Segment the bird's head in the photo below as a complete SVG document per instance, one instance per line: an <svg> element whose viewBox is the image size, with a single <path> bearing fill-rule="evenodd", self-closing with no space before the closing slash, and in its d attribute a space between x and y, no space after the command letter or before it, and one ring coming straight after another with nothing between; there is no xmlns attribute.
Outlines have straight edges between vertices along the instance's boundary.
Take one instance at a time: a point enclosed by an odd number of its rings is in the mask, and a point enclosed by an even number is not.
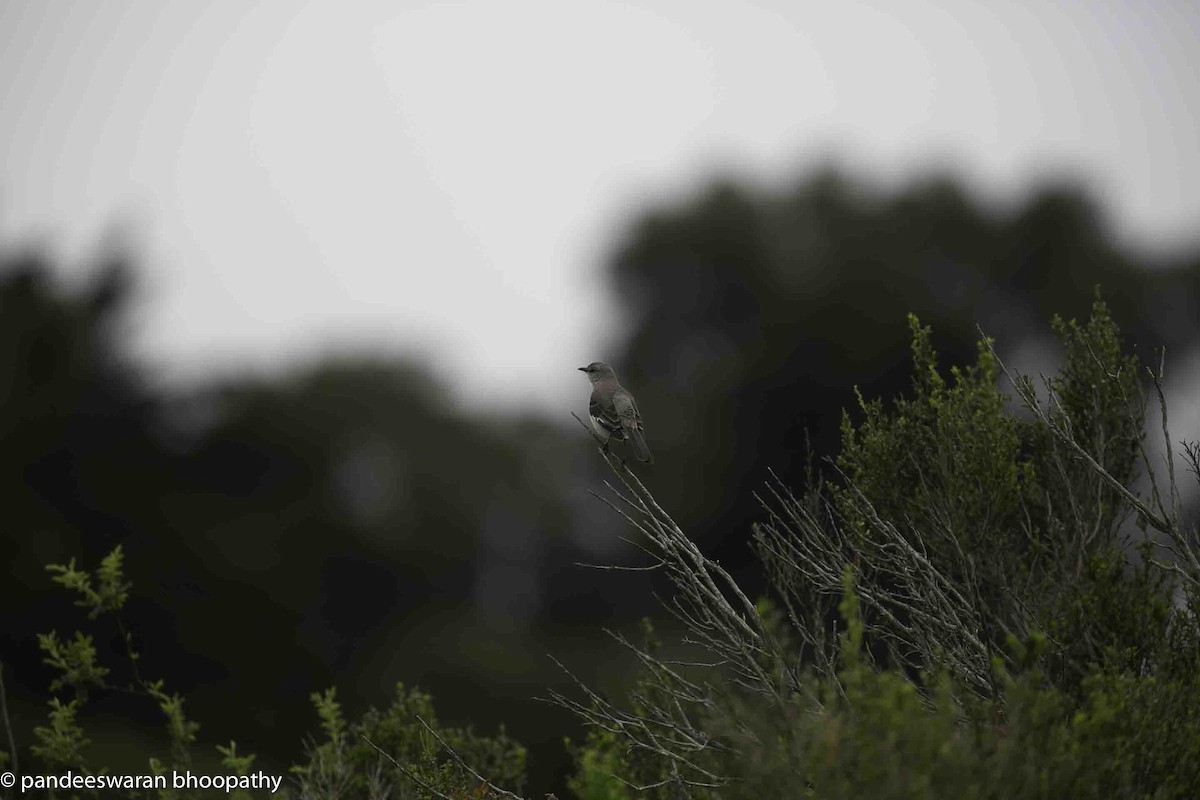
<svg viewBox="0 0 1200 800"><path fill-rule="evenodd" d="M615 374L610 366L603 362L598 361L577 369L585 373L593 384L599 381L607 378L611 378L615 379Z"/></svg>

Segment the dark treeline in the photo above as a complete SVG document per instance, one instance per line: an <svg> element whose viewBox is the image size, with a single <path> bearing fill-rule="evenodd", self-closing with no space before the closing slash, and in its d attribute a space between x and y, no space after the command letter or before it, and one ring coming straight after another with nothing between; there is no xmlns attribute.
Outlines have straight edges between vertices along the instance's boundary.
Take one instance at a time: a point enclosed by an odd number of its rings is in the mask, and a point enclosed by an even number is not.
<svg viewBox="0 0 1200 800"><path fill-rule="evenodd" d="M2 655L19 730L42 720L50 671L41 664L34 635L57 626L70 601L48 591L47 562L94 561L120 543L139 594L130 600L128 621L146 655L143 671L164 675L203 712L203 732L287 764L299 740L277 733L315 728L308 693L334 684L350 708L387 697L397 679L432 690L445 717L487 727L501 721L534 747L531 774L557 769L559 735L577 730L561 710L531 700L563 680L545 654L555 654L594 683L619 685L626 659L596 627L627 627L653 608L651 577L581 570L574 562L599 560L580 540L622 536L621 521L585 495L602 474L588 440L568 416L476 419L456 408L422 365L373 357L318 363L280 379L233 378L184 396L163 393L128 354L122 328L138 269L124 256L101 260L83 289L65 291L46 255L18 249L0 253L0 491L9 579L0 584ZM827 171L776 194L732 183L718 183L681 206L649 210L614 249L607 275L633 332L619 353L604 354L636 390L658 464L644 472L657 498L704 550L755 586L747 540L761 509L752 498L772 468L785 482L800 483L808 437L816 454L836 453L842 409L853 405L853 386L869 397L903 393L911 380L906 311L932 326L945 364L971 361L980 324L1004 356L1050 340L1050 316L1086 316L1098 283L1129 342L1168 347L1168 373L1200 339L1200 253L1171 264L1150 264L1113 243L1097 205L1072 187L1047 188L1002 214L984 208L952 180L929 180L888 196ZM634 563L638 553L627 547L616 557Z"/></svg>

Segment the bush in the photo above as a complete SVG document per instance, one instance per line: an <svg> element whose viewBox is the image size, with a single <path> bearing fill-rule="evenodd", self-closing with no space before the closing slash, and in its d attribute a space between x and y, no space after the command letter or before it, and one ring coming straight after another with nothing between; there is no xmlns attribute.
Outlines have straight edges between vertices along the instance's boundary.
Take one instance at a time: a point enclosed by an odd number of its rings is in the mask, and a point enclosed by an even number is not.
<svg viewBox="0 0 1200 800"><path fill-rule="evenodd" d="M486 799L504 796L494 783L519 792L525 781L526 749L508 737L502 728L496 737L482 737L467 729L441 727L437 723L431 696L398 684L392 704L386 710L369 709L357 723L346 724L333 689L311 695L325 733L325 741L309 748L309 763L292 769L299 778L301 800L348 797L361 798L422 798L434 796L433 791L456 797Z"/></svg>
<svg viewBox="0 0 1200 800"><path fill-rule="evenodd" d="M1200 795L1200 564L1196 530L1182 527L1172 468L1165 487L1150 473L1151 498L1138 497L1129 486L1149 464L1142 433L1147 382L1135 357L1123 353L1116 325L1098 297L1088 322L1053 322L1065 348L1064 366L1039 398L1031 379L1010 377L986 338L980 342L975 364L941 374L929 331L912 318L913 394L890 404L858 398L859 421L844 415L842 452L797 495L774 480L752 543L766 570L772 596L753 605L719 565L701 555L631 473L618 468L633 521L677 590L670 609L684 622L696 653L670 662L651 648L636 648L646 668L636 695L621 703L589 692L583 699L555 698L601 730L578 749L575 789L582 798L623 797L631 784L653 797L920 797L924 798L1193 797ZM1006 375L1031 416L1016 416L997 384ZM1154 543L1130 541L1130 520L1158 533ZM1197 445L1183 448L1198 478ZM605 781L605 769L626 782ZM1158 389L1162 368L1148 382Z"/></svg>
<svg viewBox="0 0 1200 800"><path fill-rule="evenodd" d="M1011 413L997 382L1007 371L985 338L972 365L941 373L930 330L911 317L914 393L889 404L858 398L858 414L843 417L841 453L794 494L776 479L767 488L752 544L766 571L770 594L754 603L723 568L700 552L627 467L603 453L625 486L623 510L675 590L670 609L688 630L687 640L667 656L649 623L640 646L618 637L644 665L634 692L614 700L584 688L583 697L550 696L595 726L582 743L571 746L577 768L568 785L582 800L695 797L1078 798L1200 796L1200 548L1196 529L1182 526L1173 467L1164 484L1151 472L1149 499L1129 486L1150 463L1141 432L1148 385L1160 391L1161 368L1144 379L1135 358L1123 353L1117 327L1098 298L1087 323L1054 321L1065 348L1064 366L1041 399L1028 378L1009 378L1030 416ZM501 730L493 737L439 724L430 695L398 685L391 705L348 722L333 689L311 695L323 735L310 743L285 793L300 798L517 798L525 782L526 750ZM100 663L93 631L39 636L44 661L54 669L46 724L35 727L24 772L91 774L89 739L80 714L100 694L120 691L153 704L165 724L162 752L146 754L149 775L187 769L203 756L236 775L250 775L255 757L230 745L197 755L197 724L185 714L184 698L140 674L140 656L119 616L131 592L118 546L91 573L70 564L49 566L54 582L71 592L92 626L113 622L126 659L120 666ZM127 797L191 797L199 791L131 789ZM1184 444L1184 458L1200 479L1200 444ZM1133 542L1128 521L1151 536Z"/></svg>
<svg viewBox="0 0 1200 800"><path fill-rule="evenodd" d="M311 800L338 798L426 798L442 796L484 799L503 796L495 782L520 791L525 779L526 750L501 730L495 737L481 736L468 729L439 726L430 695L397 684L393 703L383 711L371 708L356 722L346 722L334 689L311 695L324 736L321 741L308 744L306 763L292 767L292 780L284 784L281 795ZM71 591L92 625L102 617L113 621L127 658L119 671L100 663L93 636L76 630L69 639L53 631L38 637L44 660L58 675L51 681L48 724L35 727L23 775L60 775L68 771L81 776L104 775L105 769L94 770L88 755L92 742L79 719L79 713L98 693L119 692L146 699L158 709L166 726L165 752L147 754L147 776L169 776L173 771L251 776L255 755L239 753L235 742L216 748L216 754L196 754L198 724L185 714L183 697L167 691L163 681L143 679L132 637L119 618L132 589L123 572L123 551L118 545L92 572L78 569L75 563L48 566L54 582ZM125 788L122 796L137 798L198 798L214 790L170 788ZM226 795L237 800L253 796L248 790L236 789ZM99 797L110 790L84 789L82 795ZM15 753L0 753L0 765L17 759ZM78 790L67 794L50 789L47 796L77 796ZM0 790L0 796L11 797L16 790ZM114 670L125 675L120 683L113 677Z"/></svg>

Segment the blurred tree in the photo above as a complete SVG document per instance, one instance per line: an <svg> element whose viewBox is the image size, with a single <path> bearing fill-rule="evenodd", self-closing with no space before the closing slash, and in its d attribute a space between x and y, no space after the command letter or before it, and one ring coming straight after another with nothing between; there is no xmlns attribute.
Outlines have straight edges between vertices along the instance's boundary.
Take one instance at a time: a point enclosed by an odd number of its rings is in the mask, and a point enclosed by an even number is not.
<svg viewBox="0 0 1200 800"><path fill-rule="evenodd" d="M5 507L3 550L14 579L3 583L3 649L13 682L35 696L46 681L34 638L62 603L46 594L45 562L97 558L121 543L133 571L152 577L127 609L131 631L164 640L147 649L146 672L167 675L213 715L214 729L237 728L239 738L268 757L294 758L272 732L280 726L298 730L309 713L303 700L314 687L342 681L350 703L379 702L398 677L421 681L451 697L447 710L530 720L557 716L531 698L553 665L542 658L536 670L524 630L537 621L541 605L538 569L554 538L570 526L565 500L575 455L560 431L541 420L471 420L425 369L411 363L366 357L327 361L278 379L239 378L178 397L155 390L125 354L124 323L134 270L126 257L103 263L84 290L72 293L55 283L53 266L44 256L0 256L0 481ZM519 694L497 691L498 676L517 674L531 686ZM254 702L227 703L233 689ZM558 564L574 555L559 547Z"/></svg>
<svg viewBox="0 0 1200 800"><path fill-rule="evenodd" d="M158 577L128 609L133 627L173 643L148 649L183 692L242 721L246 745L269 756L275 728L301 724L308 691L337 681L348 704L374 702L398 679L424 685L443 701L447 716L489 708L524 738L544 720L524 701L549 680L543 653L579 649L596 672L620 676L582 622L619 626L649 608L638 575L580 571L577 540L615 536L584 492L596 484L594 458L575 432L543 419L472 419L418 365L367 356L312 365L279 379L239 377L185 396L164 395L122 351L133 270L127 255L107 254L79 292L58 286L50 260L35 253L0 253L0 490L6 513L0 548L14 578L0 585L3 648L23 654L14 679L32 692L43 685L33 639L47 617L43 564L75 556L93 560L123 543L131 572ZM657 495L692 535L726 564L748 563L750 523L760 515L751 497L772 467L793 484L804 464L806 429L817 452L836 452L840 415L857 383L867 396L894 396L908 384L907 310L936 327L949 364L971 358L977 323L1013 347L1048 336L1051 310L1079 317L1100 282L1130 341L1195 346L1200 256L1158 269L1113 245L1098 211L1085 196L1065 188L1048 189L1004 215L982 207L951 180L933 179L886 197L827 170L780 194L722 182L679 207L652 209L632 229L610 265L611 284L633 319L620 373L637 395L660 463L647 473ZM260 686L255 707L222 707L233 684Z"/></svg>
<svg viewBox="0 0 1200 800"><path fill-rule="evenodd" d="M652 483L664 507L680 511L680 523L731 565L748 563L745 538L757 513L751 494L774 468L785 480L797 479L805 463L806 431L816 452L835 451L841 414L859 385L867 396L894 396L908 384L906 312L914 312L940 332L949 359L962 362L971 358L979 324L1013 349L1052 340L1046 321L1055 313L1079 316L1088 310L1095 284L1101 284L1132 343L1165 344L1171 354L1195 346L1200 328L1200 254L1171 265L1156 265L1118 248L1094 203L1073 187L1047 187L1007 214L985 208L950 179L934 177L890 196L858 186L834 170L808 176L790 191L775 193L723 181L678 207L650 209L618 248L610 272L612 288L631 318L620 372L637 391L654 447L665 452Z"/></svg>
<svg viewBox="0 0 1200 800"><path fill-rule="evenodd" d="M90 284L72 298L53 284L49 262L35 254L0 255L0 453L0 485L4 486L5 526L9 534L0 541L0 556L13 567L11 579L0 590L5 608L20 608L27 590L42 578L41 564L81 545L80 531L88 530L93 555L120 541L145 518L147 492L153 492L165 458L157 443L154 424L160 406L121 353L119 323L125 309L131 283L130 263L118 254L99 261Z"/></svg>

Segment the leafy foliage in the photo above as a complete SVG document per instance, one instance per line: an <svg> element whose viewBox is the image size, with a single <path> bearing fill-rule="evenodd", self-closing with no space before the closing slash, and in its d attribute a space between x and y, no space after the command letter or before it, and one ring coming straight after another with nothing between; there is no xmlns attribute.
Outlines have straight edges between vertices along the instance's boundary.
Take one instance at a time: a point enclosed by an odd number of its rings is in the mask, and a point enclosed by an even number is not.
<svg viewBox="0 0 1200 800"><path fill-rule="evenodd" d="M1193 623L1171 646L1191 667L1160 676L1095 672L1086 680L1079 700L1057 689L1036 666L1011 673L997 663L997 676L1004 687L1002 705L965 693L943 672L913 681L901 671L875 668L863 650L865 625L853 622L860 606L850 584L840 607L847 614L835 680L810 679L816 700L793 699L787 719L771 724L772 710L759 703L756 715L741 714L739 719L754 719L756 728L735 730L719 712L710 722L715 730L726 724L725 742L738 742L733 756L713 752L711 761L725 768L729 783L715 791L663 783L645 796L664 798L683 796L745 798L792 796L831 798L1020 798L1193 797L1200 782L1200 687L1197 631ZM598 734L579 753L574 789L582 799L636 796L600 765L616 773L628 768L629 752L616 735ZM1021 654L1040 649L1036 641L1012 645Z"/></svg>
<svg viewBox="0 0 1200 800"><path fill-rule="evenodd" d="M1181 525L1174 482L1163 492L1151 473L1152 499L1142 499L1129 487L1150 464L1142 434L1146 393L1137 359L1127 354L1105 304L1097 299L1088 322L1053 323L1064 343L1065 364L1041 397L1027 378L1012 381L1031 418L1014 415L997 383L1006 370L985 338L972 365L941 371L929 329L912 316L913 393L887 404L859 397L857 417L843 416L842 449L827 479L814 474L799 497L773 483L753 545L766 570L772 595L753 604L727 572L687 538L633 474L613 463L626 488L629 513L676 592L672 610L689 631L688 656L669 659L649 624L642 645L619 640L640 658L644 670L630 696L613 701L589 690L583 700L556 699L595 725L583 743L571 746L578 767L568 786L583 800L695 797L752 798L779 796L921 798L1194 797L1200 789L1200 579L1197 531ZM518 798L525 782L526 750L501 730L493 737L439 724L431 696L398 684L391 704L349 721L333 688L311 697L322 734L292 771L291 792L301 798ZM38 639L45 663L55 670L46 724L35 727L28 753L35 769L92 774L83 713L98 694L120 691L150 701L164 721L164 752L148 757L149 773L160 775L195 763L199 725L187 716L183 697L141 674L139 655L120 615L132 591L118 546L90 573L71 562L47 568L95 626L113 622L126 657L123 665L101 664L97 631L43 634ZM234 774L247 775L257 760L231 742L209 757ZM1126 522L1133 519L1163 538L1134 546ZM196 793L174 789L133 795L182 798Z"/></svg>
<svg viewBox="0 0 1200 800"><path fill-rule="evenodd" d="M392 705L382 711L371 708L357 722L347 722L333 688L311 696L324 737L308 747L306 763L292 767L294 794L300 798L424 798L440 796L483 799L500 796L492 780L519 790L525 780L526 750L501 730L495 737L481 736L469 729L439 726L430 695L398 685ZM45 661L58 675L51 681L48 722L35 727L29 753L34 762L28 773L58 774L68 770L81 776L102 775L106 769L94 770L88 753L94 741L87 734L79 713L96 693L120 692L150 700L165 722L166 753L147 757L147 776L164 776L194 768L199 724L186 715L184 697L166 690L164 680L144 680L139 669L140 656L119 618L133 588L123 574L123 552L119 546L104 558L93 573L79 568L73 559L67 565L48 565L54 582L77 595L76 605L85 610L89 622L112 617L125 647L127 684L114 684L112 668L102 665L92 635L77 631L67 640L53 631L38 637ZM216 758L206 757L204 764L219 764L226 774L245 776L251 772L257 756L239 752L236 742L216 746ZM175 789L169 781L166 789L132 790L130 797L189 798L202 794L197 788ZM247 800L251 795L244 788L228 793L235 800ZM84 789L85 794L99 796L100 789ZM58 695L65 692L73 696L64 702Z"/></svg>
<svg viewBox="0 0 1200 800"><path fill-rule="evenodd" d="M334 689L311 695L326 738L309 747L307 763L292 768L299 781L300 798L369 797L428 798L438 791L448 796L485 799L500 796L494 784L520 791L525 779L526 749L506 735L502 728L495 737L480 736L468 728L442 727L437 722L431 695L397 684L392 704L382 711L371 707L356 724L346 722Z"/></svg>
<svg viewBox="0 0 1200 800"><path fill-rule="evenodd" d="M1196 530L1185 530L1156 476L1148 475L1154 499L1144 502L1128 487L1150 463L1143 440L1145 393L1136 357L1126 354L1106 306L1098 297L1087 323L1054 321L1065 350L1064 366L1040 398L1027 378L1013 381L1032 418L1012 414L997 381L1006 370L986 338L978 344L975 364L942 375L928 330L912 316L913 394L887 405L859 397L860 422L845 414L833 479L813 478L799 498L777 483L769 488L768 519L756 528L755 545L778 603L762 600L740 626L727 615L695 613L695 602L720 608L728 594L691 589L688 580L674 578L691 639L717 658L688 657L685 668L642 648L645 676L627 709L592 693L589 704L565 702L600 730L578 750L575 789L583 798L620 796L633 783L653 797L771 797L775 796L929 798L1194 797L1200 789L1200 608L1197 602ZM625 478L639 526L666 570L688 572L702 585L715 566L661 538L672 525L636 480ZM1166 535L1167 541L1133 546L1124 522L1132 516ZM626 782L604 781L602 768Z"/></svg>

